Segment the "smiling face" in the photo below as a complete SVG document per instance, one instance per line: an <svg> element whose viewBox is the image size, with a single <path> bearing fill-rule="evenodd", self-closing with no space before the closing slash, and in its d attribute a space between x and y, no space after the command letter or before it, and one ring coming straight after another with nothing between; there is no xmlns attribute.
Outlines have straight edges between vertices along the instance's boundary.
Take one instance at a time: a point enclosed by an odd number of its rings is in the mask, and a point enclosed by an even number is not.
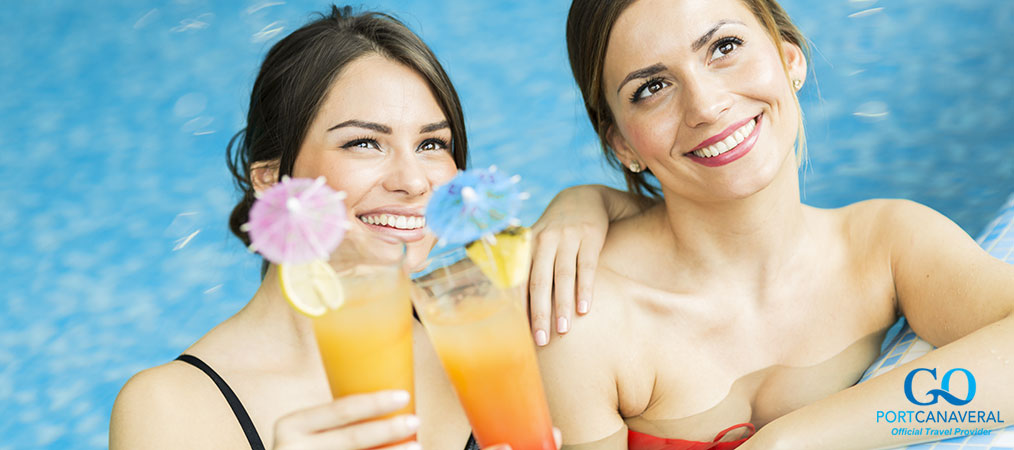
<svg viewBox="0 0 1014 450"><path fill-rule="evenodd" d="M445 117L425 79L409 67L375 54L368 54L348 64L330 88L322 106L308 129L293 168L293 177L326 177L329 186L346 193L346 201L351 223L350 234L369 233L397 238L406 242L408 267L418 267L434 244L436 238L424 227L424 210L434 187L447 182L455 175L457 169L450 152L452 136Z"/></svg>
<svg viewBox="0 0 1014 450"><path fill-rule="evenodd" d="M747 197L768 185L787 164L794 164L793 151L800 115L790 79L804 79L807 64L799 47L785 42L775 43L750 10L739 0L638 0L620 15L612 30L606 50L602 80L604 95L615 122L606 137L624 165L634 161L650 169L660 182L665 193L700 199L731 199ZM780 46L785 58L784 67L776 45Z"/></svg>

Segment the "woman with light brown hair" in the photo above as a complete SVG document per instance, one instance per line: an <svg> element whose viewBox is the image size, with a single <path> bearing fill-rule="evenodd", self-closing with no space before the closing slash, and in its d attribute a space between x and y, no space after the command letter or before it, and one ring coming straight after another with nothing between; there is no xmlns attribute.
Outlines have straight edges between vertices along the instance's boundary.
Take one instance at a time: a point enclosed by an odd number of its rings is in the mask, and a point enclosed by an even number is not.
<svg viewBox="0 0 1014 450"><path fill-rule="evenodd" d="M775 0L573 0L567 24L567 40L572 70L607 158L625 173L630 190L658 204L610 227L595 279L595 311L578 319L565 339L557 339L539 353L555 424L563 430L565 449L814 449L887 447L932 437L892 436L893 425L876 419L877 411L914 409L903 390L907 374L916 368L963 369L975 374L976 386L952 378L953 389L980 393L965 407L1014 416L1014 367L1005 362L1014 359L1014 268L988 255L954 223L927 207L901 200L871 200L836 209L815 209L799 202L798 163L804 151L801 109L797 97L807 76L806 40ZM884 333L902 314L919 335L940 349L862 384L853 386L877 355ZM934 389L929 376L917 380L916 393ZM998 429L1002 421L975 426Z"/></svg>

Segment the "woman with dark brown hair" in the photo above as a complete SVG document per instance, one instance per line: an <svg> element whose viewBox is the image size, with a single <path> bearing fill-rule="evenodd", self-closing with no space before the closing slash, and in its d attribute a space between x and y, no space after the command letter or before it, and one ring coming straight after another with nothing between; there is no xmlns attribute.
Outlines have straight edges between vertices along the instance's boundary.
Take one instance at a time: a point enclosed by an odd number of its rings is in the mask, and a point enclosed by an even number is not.
<svg viewBox="0 0 1014 450"><path fill-rule="evenodd" d="M807 76L806 40L775 0L573 0L567 24L567 38L572 70L607 158L624 171L630 190L658 204L610 227L594 284L596 311L578 319L566 339L558 339L539 353L555 424L562 429L566 449L850 449L895 446L932 436L893 436L894 424L876 420L877 411L906 411L914 407L905 394L906 375L919 367L974 372L977 384L950 377L954 392L979 392L966 408L1014 415L1013 357L1014 351L1014 268L988 255L954 223L929 208L902 200L872 200L837 209L817 209L800 203L797 166L803 152L802 113L796 96ZM885 331L903 314L920 337L941 348L899 368L853 387L876 356ZM928 374L913 389L921 394L935 388ZM976 427L997 428L1004 424L996 420Z"/></svg>
<svg viewBox="0 0 1014 450"><path fill-rule="evenodd" d="M393 236L407 243L407 265L417 268L436 241L425 227L423 211L434 187L450 180L468 161L464 121L458 97L446 73L428 47L398 20L380 13L352 13L351 9L333 7L327 15L300 28L274 45L266 56L253 87L246 126L230 144L229 165L244 196L229 219L232 230L247 245L250 240L243 228L256 194L286 177L326 178L329 187L345 192L352 232ZM396 442L414 434L427 449L475 448L466 419L419 323L414 324L416 414L373 420L404 406L409 399L406 392L382 392L332 400L310 321L288 305L280 290L277 270L264 270L261 287L243 309L198 340L178 360L138 373L122 388L113 410L110 432L111 449L189 449L264 448L287 449L365 449ZM555 261L556 267L580 266L579 259L595 261L604 236L613 193L594 187L568 191L535 226L536 231L554 236L554 245L542 246L535 259ZM531 277L553 280L553 264L544 275L537 266ZM557 277L555 283L574 285L574 277ZM386 448L420 448L415 442ZM572 205L582 205L576 217ZM583 227L572 233L574 223Z"/></svg>

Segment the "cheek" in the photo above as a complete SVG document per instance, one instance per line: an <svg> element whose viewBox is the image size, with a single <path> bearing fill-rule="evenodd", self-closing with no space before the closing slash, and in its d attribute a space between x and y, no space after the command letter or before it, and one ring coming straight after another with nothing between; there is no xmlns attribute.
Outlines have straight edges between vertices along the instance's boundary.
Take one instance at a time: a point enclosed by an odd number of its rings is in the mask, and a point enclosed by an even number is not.
<svg viewBox="0 0 1014 450"><path fill-rule="evenodd" d="M435 158L428 162L426 172L431 184L435 187L447 183L456 175L458 170L450 153L445 154Z"/></svg>
<svg viewBox="0 0 1014 450"><path fill-rule="evenodd" d="M628 144L642 156L648 158L656 157L660 158L668 156L671 150L670 144L674 141L675 125L677 121L674 114L657 112L633 118L626 125L621 127Z"/></svg>

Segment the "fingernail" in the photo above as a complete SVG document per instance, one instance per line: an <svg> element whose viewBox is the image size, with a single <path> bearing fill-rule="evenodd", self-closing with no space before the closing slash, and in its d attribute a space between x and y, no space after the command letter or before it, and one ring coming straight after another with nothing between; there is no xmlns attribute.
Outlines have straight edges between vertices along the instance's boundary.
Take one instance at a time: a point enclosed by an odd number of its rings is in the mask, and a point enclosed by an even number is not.
<svg viewBox="0 0 1014 450"><path fill-rule="evenodd" d="M586 314L588 312L589 306L589 302L585 300L581 300L580 302L579 300L577 307L578 313L582 314Z"/></svg>
<svg viewBox="0 0 1014 450"><path fill-rule="evenodd" d="M419 427L420 419L415 415L407 415L402 417L403 423L405 427L411 430L415 430Z"/></svg>
<svg viewBox="0 0 1014 450"><path fill-rule="evenodd" d="M407 391L402 390L398 390L392 392L391 398L393 402L400 404L406 404L410 401L411 397Z"/></svg>
<svg viewBox="0 0 1014 450"><path fill-rule="evenodd" d="M566 317L559 317L558 320L557 327L558 333L566 333L568 330L568 325L569 327L568 321Z"/></svg>
<svg viewBox="0 0 1014 450"><path fill-rule="evenodd" d="M538 346L545 346L548 342L548 337L546 331L541 329L536 331L535 336L535 341Z"/></svg>

